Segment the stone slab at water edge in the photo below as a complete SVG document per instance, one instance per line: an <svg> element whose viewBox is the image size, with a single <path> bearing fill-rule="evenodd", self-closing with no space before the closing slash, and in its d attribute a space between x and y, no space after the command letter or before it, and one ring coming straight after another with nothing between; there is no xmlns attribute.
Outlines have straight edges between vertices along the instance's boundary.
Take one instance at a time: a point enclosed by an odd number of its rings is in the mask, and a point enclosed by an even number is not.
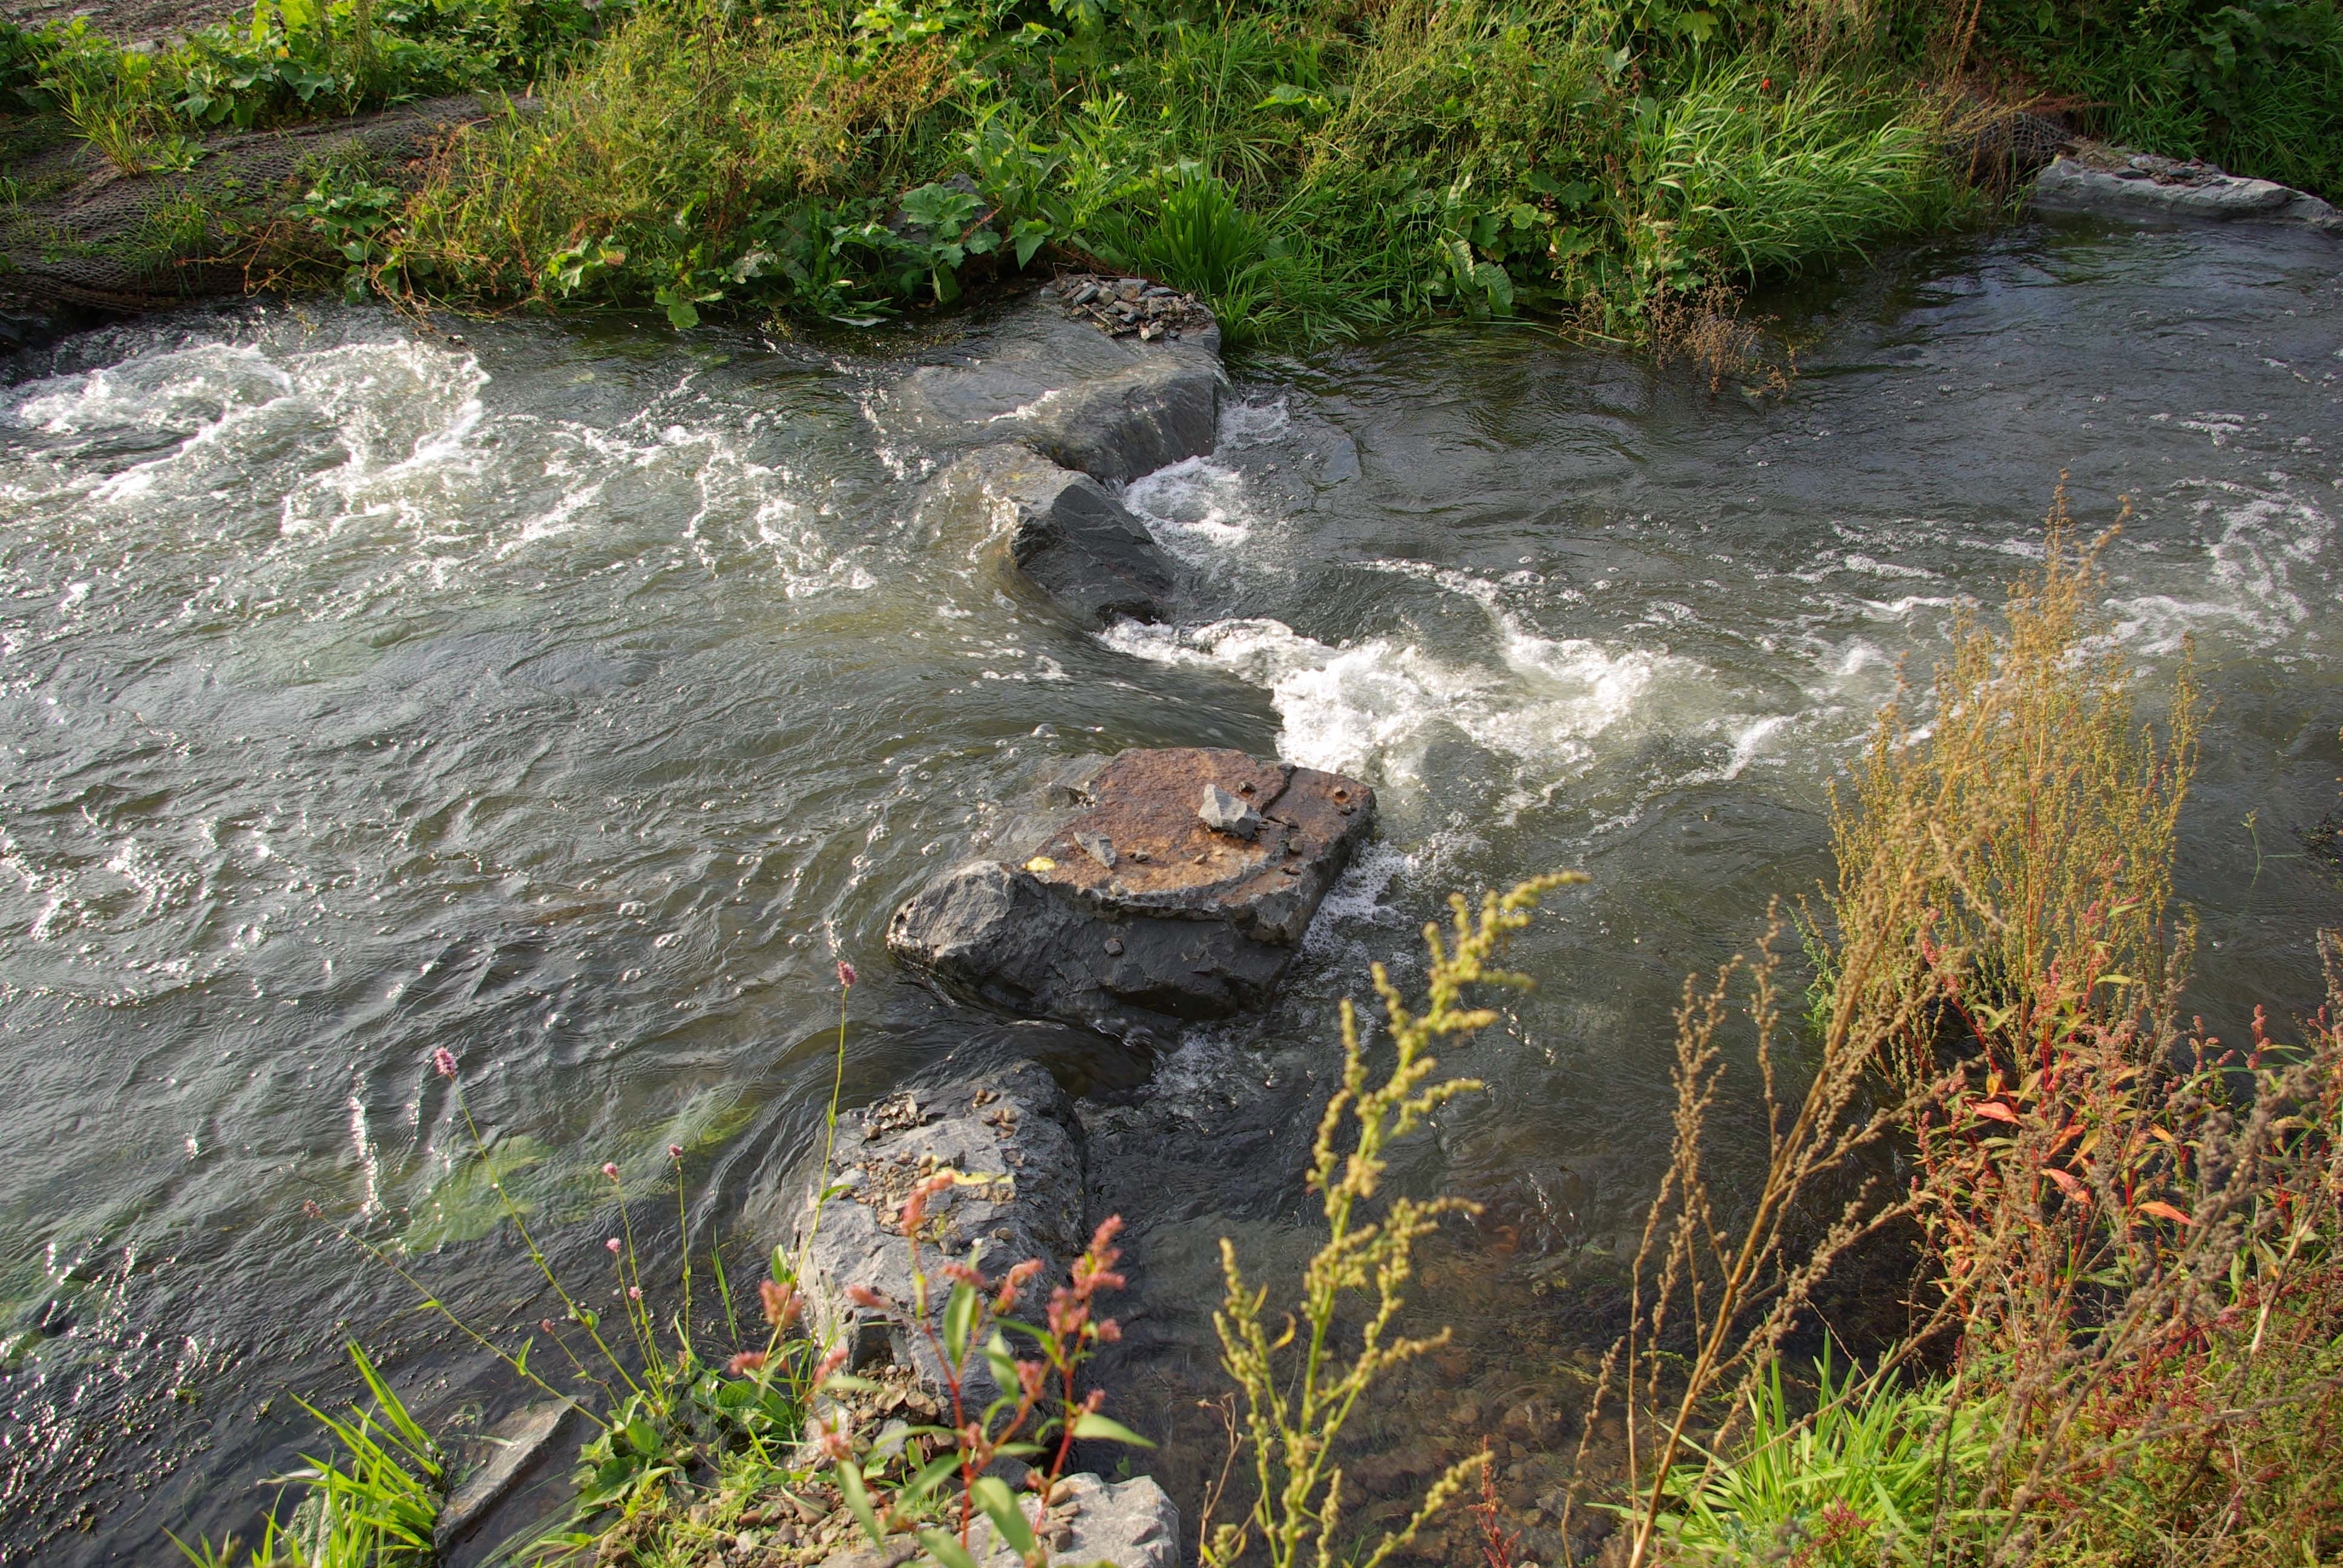
<svg viewBox="0 0 2343 1568"><path fill-rule="evenodd" d="M2269 181L2232 176L2210 165L2086 144L2073 156L2060 156L2036 178L2033 203L2045 210L2086 212L2121 218L2163 217L2222 221L2245 219L2299 225L2343 238L2343 214L2318 196Z"/></svg>
<svg viewBox="0 0 2343 1568"><path fill-rule="evenodd" d="M914 1272L911 1242L898 1227L903 1201L918 1181L945 1170L963 1179L930 1201L920 1236L920 1264L933 1281L947 1261L965 1262L996 1278L1019 1261L1037 1257L1059 1271L1086 1245L1081 1129L1071 1101L1041 1064L1022 1060L932 1088L910 1088L840 1118L831 1174L825 1192L819 1170L795 1175L778 1194L785 1212L759 1221L800 1262L799 1281L820 1340L850 1344L850 1371L887 1364L908 1368L931 1393L942 1391L941 1369L928 1339L907 1327ZM861 1286L906 1309L900 1318L851 1303L848 1292ZM973 1407L980 1408L998 1392L980 1360L971 1370ZM931 1291L930 1314L940 1314L949 1290Z"/></svg>
<svg viewBox="0 0 2343 1568"><path fill-rule="evenodd" d="M1342 775L1259 760L1232 749L1183 748L1124 751L1071 790L1072 808L1007 858L972 860L943 874L899 909L888 929L890 950L946 989L1015 1013L1081 1022L1150 1044L1170 1044L1182 1020L1222 1018L1262 1003L1289 965L1311 918L1373 825L1376 800L1369 786Z"/></svg>

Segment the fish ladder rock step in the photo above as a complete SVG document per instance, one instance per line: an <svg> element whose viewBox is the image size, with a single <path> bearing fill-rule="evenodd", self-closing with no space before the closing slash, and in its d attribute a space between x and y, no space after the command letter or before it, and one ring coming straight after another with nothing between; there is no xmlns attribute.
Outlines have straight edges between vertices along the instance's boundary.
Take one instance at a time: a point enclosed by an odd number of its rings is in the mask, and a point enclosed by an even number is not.
<svg viewBox="0 0 2343 1568"><path fill-rule="evenodd" d="M1155 1047L1172 1043L1182 1021L1222 1018L1262 1004L1289 965L1311 918L1373 827L1376 801L1369 786L1341 775L1259 760L1232 749L1131 749L1112 759L1072 791L1073 806L1025 849L1003 859L972 860L943 874L899 909L888 929L890 950L946 990L1015 1013L1077 1021Z"/></svg>

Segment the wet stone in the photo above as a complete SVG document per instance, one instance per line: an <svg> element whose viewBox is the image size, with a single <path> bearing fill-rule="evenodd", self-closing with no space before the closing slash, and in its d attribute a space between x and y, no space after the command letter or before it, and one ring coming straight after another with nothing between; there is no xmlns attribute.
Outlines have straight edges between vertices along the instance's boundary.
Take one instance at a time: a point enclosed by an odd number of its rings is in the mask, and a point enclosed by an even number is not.
<svg viewBox="0 0 2343 1568"><path fill-rule="evenodd" d="M913 1301L913 1248L899 1223L904 1200L919 1181L941 1171L958 1173L956 1183L930 1200L919 1238L920 1263L934 1278L947 1261L965 1262L996 1279L1014 1263L1034 1256L1057 1264L1079 1253L1084 1243L1084 1166L1081 1131L1071 1102L1044 1067L1029 1060L936 1087L906 1091L840 1117L836 1171L798 1171L750 1204L750 1222L804 1261L800 1279L814 1331L851 1347L850 1371L890 1365L908 1370L930 1392L942 1387L941 1370L929 1340L908 1326L909 1308L892 1315L854 1304L847 1293L860 1286L900 1305ZM972 1368L979 1404L992 1397L988 1372ZM946 1293L936 1292L930 1312L940 1315Z"/></svg>
<svg viewBox="0 0 2343 1568"><path fill-rule="evenodd" d="M945 529L984 530L979 551L1004 571L1014 571L1086 626L1097 628L1121 618L1154 621L1175 583L1171 563L1143 526L1096 478L1061 466L1022 444L1001 444L970 454L938 476L922 502L922 510Z"/></svg>
<svg viewBox="0 0 2343 1568"><path fill-rule="evenodd" d="M1077 1021L1149 1044L1170 1044L1181 1020L1222 1018L1261 1004L1290 963L1309 920L1373 824L1373 792L1357 780L1215 749L1128 750L1101 767L1080 792L1089 802L1003 859L970 861L945 873L900 907L889 926L889 946L898 958L949 990L1015 1013ZM1209 825L1196 806L1212 790L1238 807L1232 819L1258 824L1250 839ZM1111 841L1117 854L1111 866L1082 847L1092 835Z"/></svg>

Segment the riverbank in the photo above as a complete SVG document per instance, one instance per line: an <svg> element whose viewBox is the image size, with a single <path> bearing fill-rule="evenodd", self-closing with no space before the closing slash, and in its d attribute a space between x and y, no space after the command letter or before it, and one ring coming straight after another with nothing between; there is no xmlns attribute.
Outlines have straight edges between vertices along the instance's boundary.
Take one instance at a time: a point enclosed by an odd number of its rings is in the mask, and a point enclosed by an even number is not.
<svg viewBox="0 0 2343 1568"><path fill-rule="evenodd" d="M1968 9L1780 0L1550 8L1491 3L1236 6L1211 14L1075 3L1031 11L889 3L860 10L736 4L350 6L259 9L250 27L215 27L163 48L122 55L92 31L0 36L12 201L5 244L21 292L118 308L240 286L337 285L421 309L657 307L681 327L709 313L793 323L862 323L944 302L1002 277L1074 267L1143 274L1204 297L1235 345L1295 345L1453 317L1523 319L1738 365L1759 352L1730 318L1752 283L1826 266L1896 239L1985 220L2070 136L2092 134L2325 192L2343 133L2343 25L2331 4L2226 11L2133 6L2069 37L2048 14L1998 3ZM387 111L462 90L478 102L410 136L327 135L288 148L250 132Z"/></svg>

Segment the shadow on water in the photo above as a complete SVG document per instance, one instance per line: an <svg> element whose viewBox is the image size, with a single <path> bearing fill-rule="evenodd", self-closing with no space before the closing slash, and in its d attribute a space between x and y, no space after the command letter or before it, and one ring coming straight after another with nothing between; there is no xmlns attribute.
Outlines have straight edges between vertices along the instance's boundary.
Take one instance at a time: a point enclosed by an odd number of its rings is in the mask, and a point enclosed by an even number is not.
<svg viewBox="0 0 2343 1568"><path fill-rule="evenodd" d="M1825 870L1824 797L1908 658L1926 665L1964 596L1990 598L2027 559L2061 469L2087 521L2136 515L2108 558L2117 638L2153 675L2192 638L2217 703L2179 878L2207 930L2196 1002L2217 1030L2314 1003L2310 933L2343 900L2299 840L2336 802L2343 286L2323 238L2053 226L1927 248L1775 303L1808 347L1786 397L1755 400L1516 331L1446 335L1244 368L1218 452L1136 482L1129 496L1185 568L1174 621L1088 637L1002 587L910 505L928 459L889 436L884 362L615 327L474 326L456 343L371 310L256 305L110 328L65 342L0 396L0 1560L152 1559L163 1531L246 1529L311 1428L287 1394L345 1395L344 1340L363 1340L433 1419L500 1409L514 1394L339 1233L411 1245L419 1279L485 1323L518 1331L546 1312L426 1057L442 1044L560 1263L608 1291L606 1160L623 1168L641 1238L674 1231L667 1144L680 1143L691 1234L754 1267L739 1206L817 1138L832 1069L836 955L857 961L845 1094L861 1102L958 1053L1040 1053L1087 1091L1101 1201L1130 1212L1137 1286L1117 1408L1144 1428L1200 1439L1222 1233L1273 1277L1310 1247L1295 1181L1334 1049L1333 1006L1378 956L1412 973L1415 928L1447 890L1567 865L1592 872L1521 944L1543 986L1453 1063L1489 1082L1405 1151L1401 1179L1489 1206L1430 1260L1420 1297L1459 1340L1415 1372L1358 1478L1393 1491L1437 1456L1408 1422L1464 1445L1494 1436L1517 1504L1548 1489L1664 1142L1669 1011L1682 981L1755 939L1767 901ZM1387 802L1383 839L1336 891L1284 996L1262 1018L1206 1030L1152 1064L1078 1033L977 1022L893 973L880 948L887 912L1061 758L1177 742L1222 744L1366 773ZM1184 1503L1219 1452L1190 1440L1161 1457Z"/></svg>

